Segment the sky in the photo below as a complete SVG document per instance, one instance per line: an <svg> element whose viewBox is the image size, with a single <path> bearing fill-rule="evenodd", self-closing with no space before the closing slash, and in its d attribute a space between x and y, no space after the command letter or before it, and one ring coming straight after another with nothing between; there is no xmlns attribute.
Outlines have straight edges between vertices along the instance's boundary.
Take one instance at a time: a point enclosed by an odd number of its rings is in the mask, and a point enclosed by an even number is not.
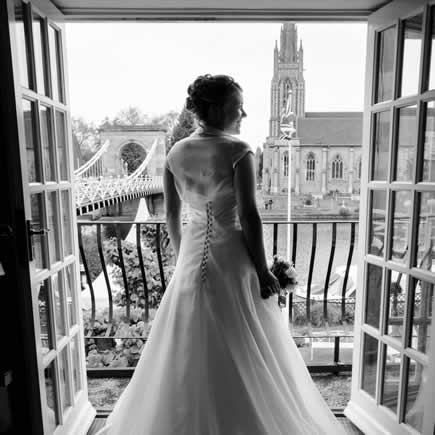
<svg viewBox="0 0 435 435"><path fill-rule="evenodd" d="M161 114L171 110L180 111L184 105L188 85L199 75L207 73L214 74L229 74L239 82L243 89L245 110L249 116L243 121L241 137L255 149L263 144L268 134L270 111L270 86L273 70L273 48L280 35L281 23L68 23L66 27L67 50L71 112L74 117L82 117L97 124L106 116L112 117L123 108L136 105L145 114ZM306 111L363 111L363 99L366 41L366 23L299 23L296 28L304 49L304 74L306 86Z"/></svg>

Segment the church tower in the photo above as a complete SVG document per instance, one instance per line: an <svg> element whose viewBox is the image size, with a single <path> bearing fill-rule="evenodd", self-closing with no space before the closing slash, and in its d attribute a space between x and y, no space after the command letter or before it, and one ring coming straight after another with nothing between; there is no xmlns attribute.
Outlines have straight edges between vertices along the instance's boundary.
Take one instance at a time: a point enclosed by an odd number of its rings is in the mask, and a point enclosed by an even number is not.
<svg viewBox="0 0 435 435"><path fill-rule="evenodd" d="M291 22L286 22L281 26L279 45L275 40L274 54L273 75L271 83L271 112L269 126L269 134L264 145L263 164L263 192L267 194L285 194L287 190L291 161L288 151L289 147L289 140L298 145L297 119L305 117L305 83L303 75L303 53L302 42L298 43L297 26Z"/></svg>
<svg viewBox="0 0 435 435"><path fill-rule="evenodd" d="M297 46L298 42L297 29L295 24L290 22L285 22L281 28L280 41L280 47L275 41L273 78L271 84L271 112L269 132L269 137L278 138L281 136L280 126L282 113L285 111L288 98L291 97L290 108L296 117L304 117L305 113L305 83L303 75L303 54L302 41L298 50Z"/></svg>

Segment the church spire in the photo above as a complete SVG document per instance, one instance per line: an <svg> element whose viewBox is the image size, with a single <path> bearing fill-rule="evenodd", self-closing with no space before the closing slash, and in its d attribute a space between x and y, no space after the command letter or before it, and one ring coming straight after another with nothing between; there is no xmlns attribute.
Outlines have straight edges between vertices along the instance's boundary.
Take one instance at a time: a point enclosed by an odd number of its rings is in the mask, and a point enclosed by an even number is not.
<svg viewBox="0 0 435 435"><path fill-rule="evenodd" d="M280 62L285 63L296 63L297 45L297 29L295 23L291 22L285 22L281 28L280 47Z"/></svg>
<svg viewBox="0 0 435 435"><path fill-rule="evenodd" d="M300 70L303 71L303 51L302 40L300 40L300 44L298 54L298 61Z"/></svg>
<svg viewBox="0 0 435 435"><path fill-rule="evenodd" d="M278 73L278 65L279 61L278 58L279 54L278 53L278 49L277 40L275 40L274 57L274 65L273 74L274 78L277 77Z"/></svg>

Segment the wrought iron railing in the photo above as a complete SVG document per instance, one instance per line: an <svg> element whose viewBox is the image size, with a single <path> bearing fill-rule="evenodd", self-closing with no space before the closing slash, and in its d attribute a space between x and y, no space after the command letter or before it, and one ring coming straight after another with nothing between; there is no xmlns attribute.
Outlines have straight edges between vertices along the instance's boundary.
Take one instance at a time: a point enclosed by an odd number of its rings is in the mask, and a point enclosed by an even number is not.
<svg viewBox="0 0 435 435"><path fill-rule="evenodd" d="M83 267L83 290L89 292L90 308L86 313L85 330L87 353L93 351L97 361L96 350L116 345L116 339L128 344L134 353L129 361L133 367L121 368L115 363L103 368L98 362L88 365L88 376L129 376L134 368L134 363L140 353L140 347L145 343L149 329L146 326L150 318L150 312L158 303L158 298L165 290L170 278L171 261L169 240L164 220L151 220L144 222L118 221L79 221L78 226L80 255ZM328 334L328 309L332 305L340 307L340 324L347 325L346 317L352 316L355 300L348 297L346 293L355 245L357 221L349 220L325 221L275 221L263 220L263 227L270 226L272 235L272 252L267 254L278 254L278 228L291 226L291 259L297 268L298 237L301 229L311 228L311 243L308 272L306 279L305 297L290 294L288 299L290 324L295 323L295 315L304 321L307 327L311 327L313 305L322 304L324 329L316 335L317 340L328 337L333 339L333 359L327 364L309 364L310 371L338 372L350 370L350 364L341 364L339 358L341 338L352 336L352 332ZM321 297L314 300L312 295L314 268L318 245L317 236L318 224L330 226L331 232L328 265L325 271L325 280ZM329 296L331 276L337 244L337 228L339 224L347 227L346 268L344 272L340 297L331 299ZM100 274L100 282L104 281L107 306L104 315L104 321L98 318L95 279ZM123 311L116 321L114 314L114 307ZM292 335L297 339L306 339L313 334L296 335ZM115 291L113 283L114 268L116 270L117 290ZM128 329L133 320L138 327ZM107 235L103 241L103 227ZM134 273L134 279L127 274ZM148 252L144 256L144 248ZM156 292L156 298L151 297Z"/></svg>

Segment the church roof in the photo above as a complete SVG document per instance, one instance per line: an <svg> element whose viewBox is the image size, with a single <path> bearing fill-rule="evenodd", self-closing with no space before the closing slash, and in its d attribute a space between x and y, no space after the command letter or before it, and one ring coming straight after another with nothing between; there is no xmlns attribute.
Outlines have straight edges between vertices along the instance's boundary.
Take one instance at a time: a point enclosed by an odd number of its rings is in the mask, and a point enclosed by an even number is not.
<svg viewBox="0 0 435 435"><path fill-rule="evenodd" d="M304 118L297 118L297 135L302 145L360 145L362 142L362 124L363 116L362 112L307 112Z"/></svg>

